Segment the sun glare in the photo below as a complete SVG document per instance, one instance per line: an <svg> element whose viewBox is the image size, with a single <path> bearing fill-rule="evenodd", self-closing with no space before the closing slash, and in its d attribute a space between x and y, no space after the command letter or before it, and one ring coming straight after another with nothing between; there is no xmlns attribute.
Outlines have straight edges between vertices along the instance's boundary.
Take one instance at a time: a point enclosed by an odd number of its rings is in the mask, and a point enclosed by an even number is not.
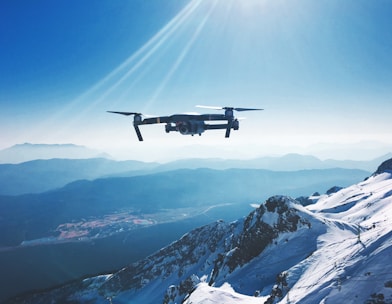
<svg viewBox="0 0 392 304"><path fill-rule="evenodd" d="M259 9L265 7L267 3L267 1L263 0L233 0L237 5L245 10L250 10Z"/></svg>

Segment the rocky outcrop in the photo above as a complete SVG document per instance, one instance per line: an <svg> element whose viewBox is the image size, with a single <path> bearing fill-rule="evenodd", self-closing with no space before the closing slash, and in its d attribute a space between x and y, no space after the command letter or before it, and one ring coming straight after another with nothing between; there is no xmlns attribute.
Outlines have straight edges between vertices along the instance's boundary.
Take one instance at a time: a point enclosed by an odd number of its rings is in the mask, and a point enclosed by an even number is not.
<svg viewBox="0 0 392 304"><path fill-rule="evenodd" d="M383 162L378 168L374 174L379 174L383 173L388 172L392 173L392 158Z"/></svg>
<svg viewBox="0 0 392 304"><path fill-rule="evenodd" d="M276 245L283 234L294 232L301 228L308 229L311 225L296 206L297 202L293 199L283 196L275 196L270 198L247 216L237 221L230 223L219 221L196 229L186 234L182 238L154 254L111 275L87 279L52 291L48 294L36 296L32 302L25 298L23 303L44 303L46 299L59 300L63 303L75 303L98 302L108 299L119 302L124 301L142 302L141 295L148 294L150 303L181 303L196 287L202 280L210 285L221 282L227 279L237 270L247 266L252 260L259 256L270 245Z"/></svg>

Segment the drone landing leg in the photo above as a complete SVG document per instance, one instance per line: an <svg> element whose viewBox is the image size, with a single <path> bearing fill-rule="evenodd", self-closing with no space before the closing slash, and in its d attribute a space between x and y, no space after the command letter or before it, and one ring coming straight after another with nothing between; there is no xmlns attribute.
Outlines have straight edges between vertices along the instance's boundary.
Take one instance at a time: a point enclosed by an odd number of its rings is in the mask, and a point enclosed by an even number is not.
<svg viewBox="0 0 392 304"><path fill-rule="evenodd" d="M139 128L137 124L134 124L134 128L136 132L137 136L139 140L139 141L143 141L143 137L142 136Z"/></svg>
<svg viewBox="0 0 392 304"><path fill-rule="evenodd" d="M230 133L233 123L232 119L230 122L229 120L226 130L225 138L229 138L230 137Z"/></svg>

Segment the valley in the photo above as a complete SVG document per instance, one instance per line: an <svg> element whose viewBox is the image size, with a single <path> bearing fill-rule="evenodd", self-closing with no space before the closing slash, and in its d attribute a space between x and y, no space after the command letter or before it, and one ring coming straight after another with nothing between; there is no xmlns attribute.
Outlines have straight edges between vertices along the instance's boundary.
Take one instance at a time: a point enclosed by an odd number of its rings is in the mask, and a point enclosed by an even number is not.
<svg viewBox="0 0 392 304"><path fill-rule="evenodd" d="M31 246L71 242L90 242L102 238L107 238L116 234L129 232L129 231L146 227L180 221L206 214L210 211L216 208L222 208L226 207L230 208L230 204L223 204L204 207L170 209L158 211L154 213L144 214L132 209L104 215L100 217L91 217L60 224L53 232L53 236L23 241L19 246Z"/></svg>
<svg viewBox="0 0 392 304"><path fill-rule="evenodd" d="M51 236L23 241L19 246L0 247L0 268L3 274L0 278L0 302L8 298L22 293L49 288L83 277L104 273L112 272L149 255L179 238L184 234L195 228L220 219L229 221L237 219L238 214L246 214L254 208L249 205L223 204L208 206L161 210L154 213L140 213L133 209L126 210L95 217L87 217L81 220L76 220L58 225Z"/></svg>

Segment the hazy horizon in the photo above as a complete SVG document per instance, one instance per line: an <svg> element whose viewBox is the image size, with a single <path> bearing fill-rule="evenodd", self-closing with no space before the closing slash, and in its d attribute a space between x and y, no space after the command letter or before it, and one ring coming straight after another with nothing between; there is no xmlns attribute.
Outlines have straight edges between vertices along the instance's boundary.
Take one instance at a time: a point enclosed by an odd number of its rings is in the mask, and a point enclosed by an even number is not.
<svg viewBox="0 0 392 304"><path fill-rule="evenodd" d="M0 43L2 47L0 85L0 149L24 142L43 143L72 143L106 151L124 158L153 160L183 158L187 156L243 158L290 153L310 153L323 158L370 158L392 146L392 101L392 33L392 3L388 1L350 0L343 1L279 0L191 0L111 2L50 1L44 0L37 3L0 3ZM240 120L240 128L226 139L222 130L207 131L201 136L185 136L175 133L165 134L164 125L140 126L145 142L138 142L130 117L111 114L105 111L133 111L160 116L187 112L220 113L214 110L200 111L194 107L199 104L217 106L258 107L266 111L239 113L248 119ZM374 148L366 146L368 141L384 143ZM359 149L357 143L366 143ZM331 145L319 148L324 143Z"/></svg>
<svg viewBox="0 0 392 304"><path fill-rule="evenodd" d="M138 154L131 150L117 149L102 149L95 147L70 143L30 143L26 142L13 145L0 150L0 152L17 147L28 145L36 147L42 146L40 158L46 159L51 158L49 154L53 149L49 149L45 152L45 147L58 148L58 152L66 151L63 148L68 145L73 145L81 150L79 151L73 150L71 154L66 156L66 158L81 158L92 157L89 155L99 155L110 158L117 161L128 160L133 160L147 162L155 162L164 163L178 160L193 159L210 159L235 160L249 160L266 157L280 157L291 154L296 154L306 156L313 156L323 161L329 159L345 161L368 161L376 159L392 153L392 147L380 142L367 142L339 145L335 145L324 143L316 144L309 147L303 147L293 146L284 148L280 146L269 146L267 150L257 149L240 155L237 150L231 149L222 150L220 147L191 145L184 146L178 151L177 147L164 147L153 158L149 153L148 155ZM35 159L30 155L25 155L26 159ZM204 154L199 152L204 150ZM48 155L44 155L44 153L49 153Z"/></svg>

